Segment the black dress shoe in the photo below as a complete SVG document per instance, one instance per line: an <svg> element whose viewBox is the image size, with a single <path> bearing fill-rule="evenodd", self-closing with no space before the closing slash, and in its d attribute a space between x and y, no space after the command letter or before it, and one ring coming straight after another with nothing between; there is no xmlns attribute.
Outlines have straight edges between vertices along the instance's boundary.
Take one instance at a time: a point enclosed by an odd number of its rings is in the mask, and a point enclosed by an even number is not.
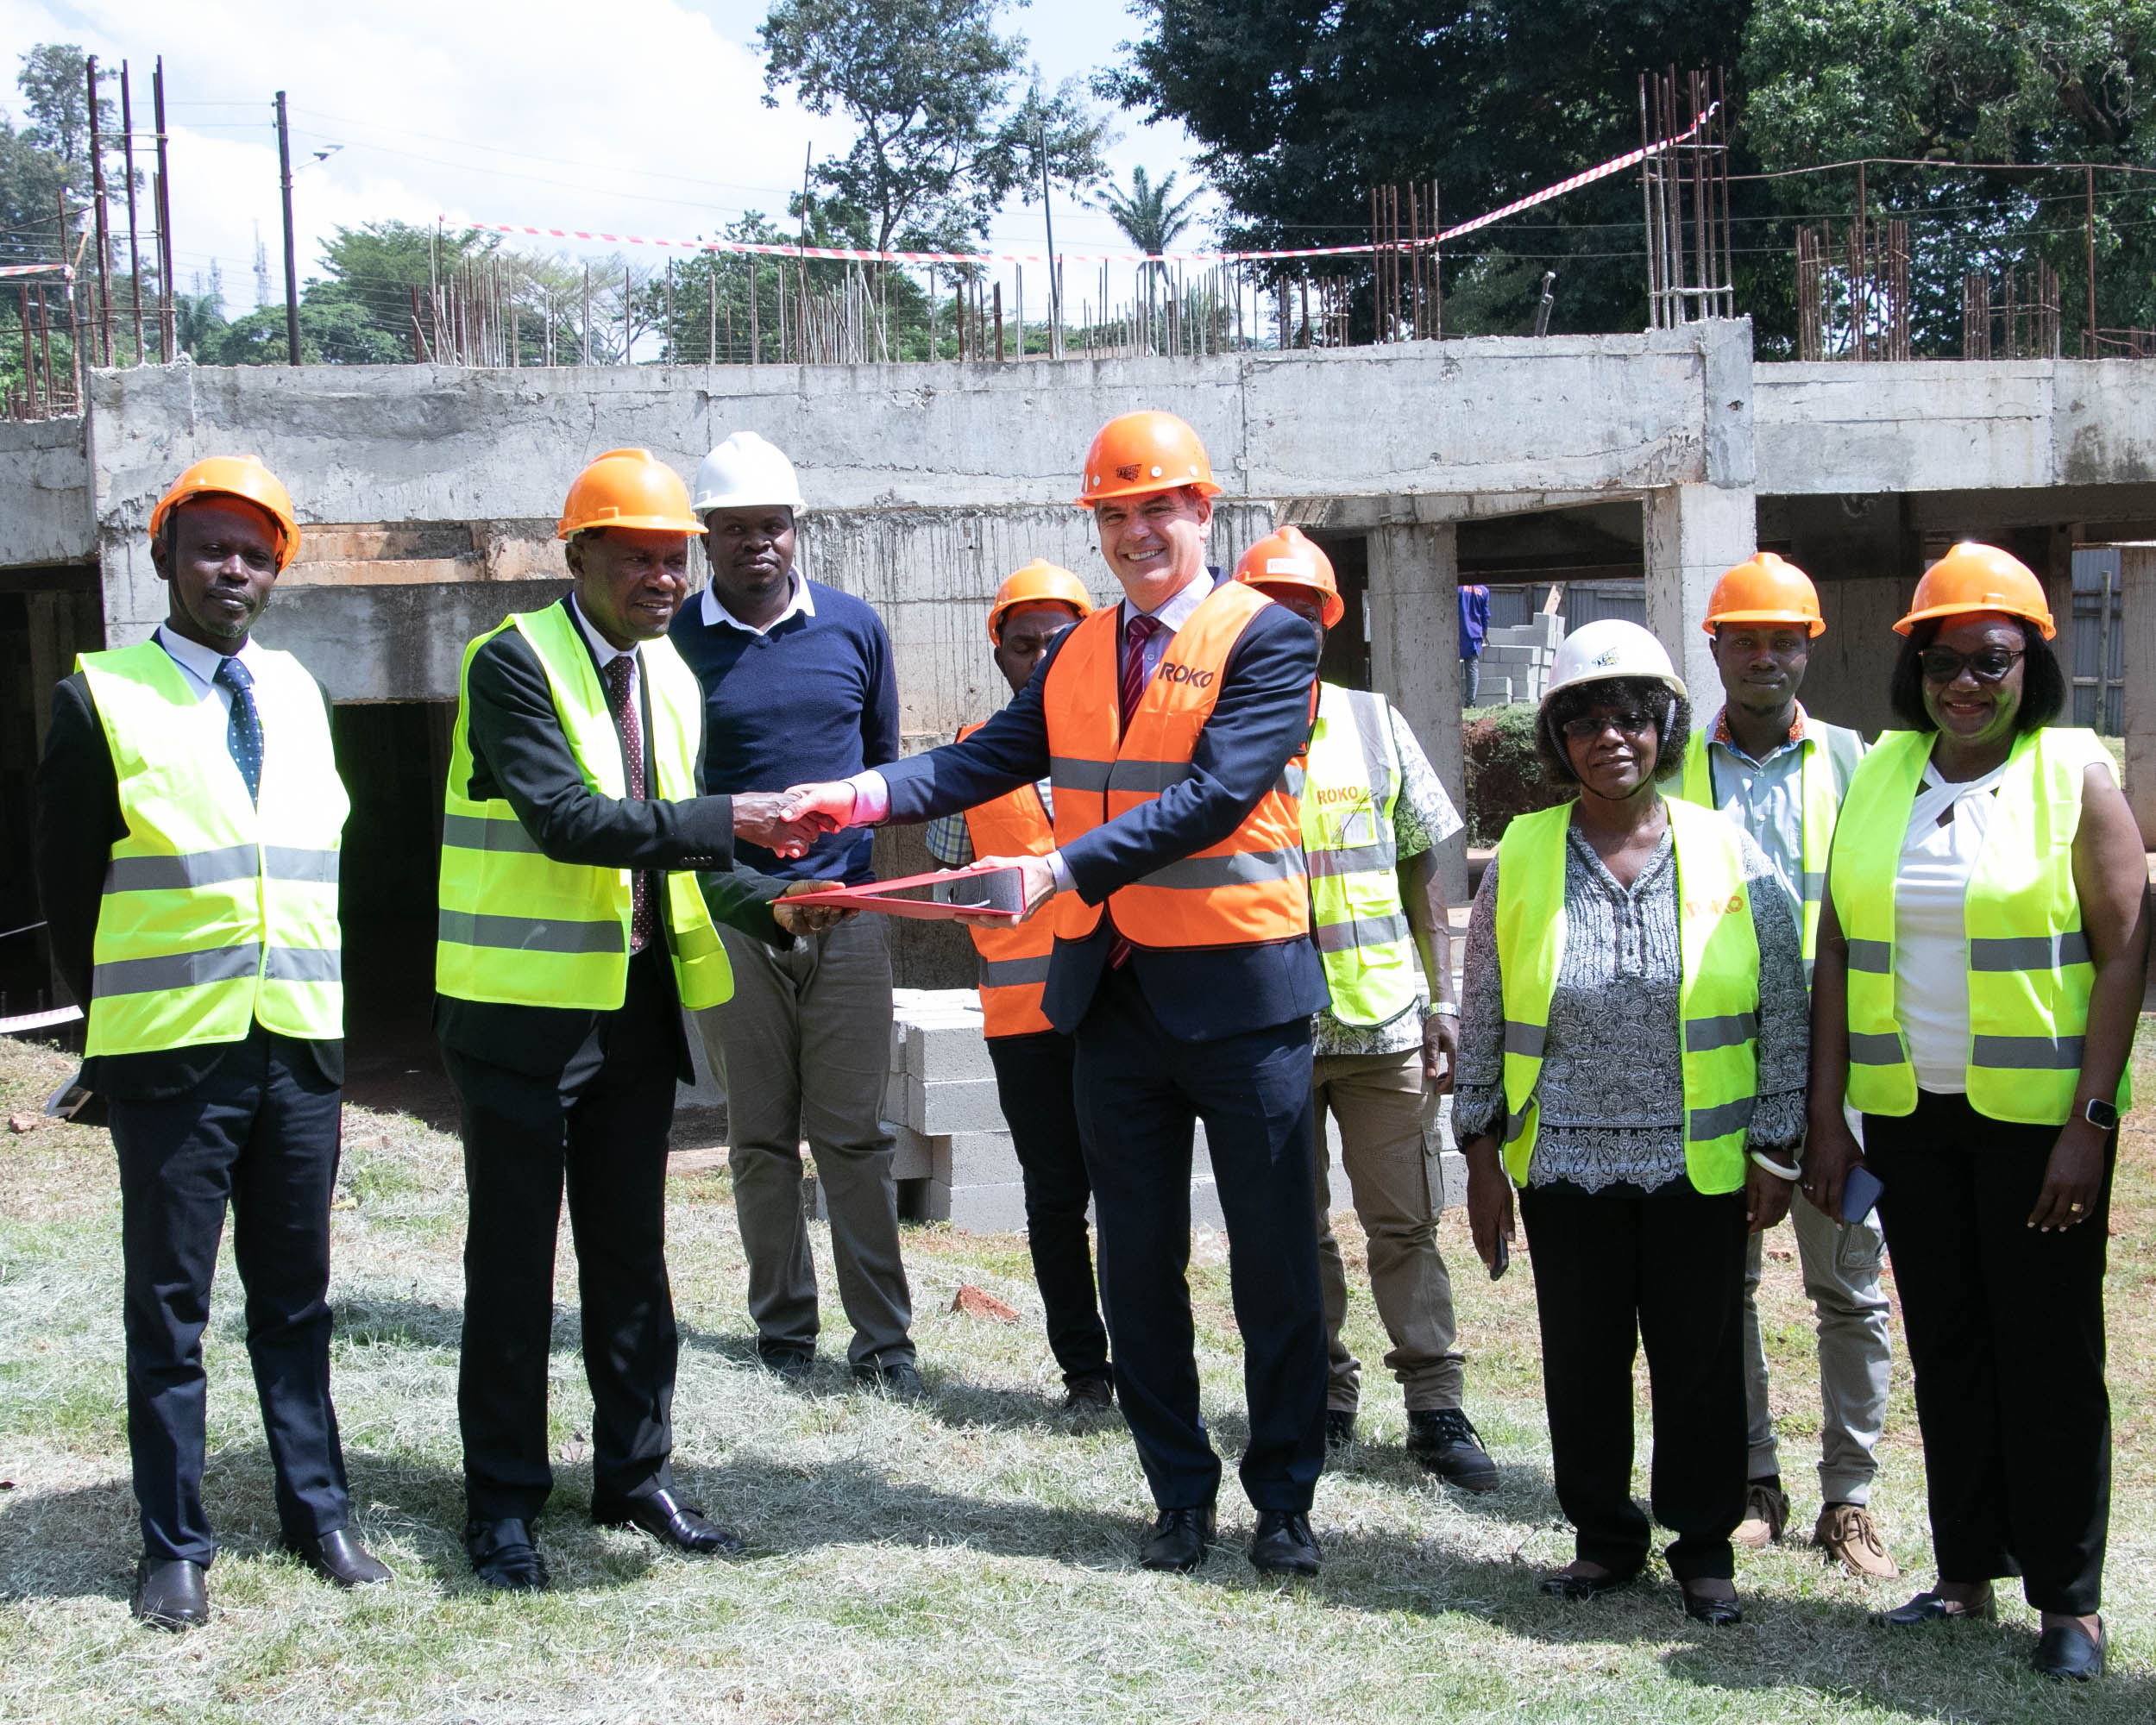
<svg viewBox="0 0 2156 1725"><path fill-rule="evenodd" d="M1061 1411L1068 1414L1111 1412L1115 1405L1114 1379L1108 1376L1089 1374L1066 1379L1066 1391Z"/></svg>
<svg viewBox="0 0 2156 1725"><path fill-rule="evenodd" d="M352 1589L390 1581L392 1571L369 1553L348 1527L318 1536L286 1537L286 1546L324 1580L342 1588Z"/></svg>
<svg viewBox="0 0 2156 1725"><path fill-rule="evenodd" d="M758 1345L758 1359L761 1366L790 1386L798 1387L810 1377L814 1369L815 1356L813 1349L790 1346Z"/></svg>
<svg viewBox="0 0 2156 1725"><path fill-rule="evenodd" d="M146 1556L139 1560L130 1609L135 1619L159 1628L178 1631L201 1626L209 1621L205 1566L185 1559L154 1560Z"/></svg>
<svg viewBox="0 0 2156 1725"><path fill-rule="evenodd" d="M915 1402L928 1400L928 1392L913 1361L901 1360L885 1364L871 1361L864 1362L852 1367L857 1383L890 1399Z"/></svg>
<svg viewBox="0 0 2156 1725"><path fill-rule="evenodd" d="M693 1554L724 1553L736 1555L747 1550L745 1540L731 1529L707 1520L701 1509L683 1504L672 1492L662 1490L625 1497L594 1494L591 1520L601 1527L634 1527L674 1549Z"/></svg>
<svg viewBox="0 0 2156 1725"><path fill-rule="evenodd" d="M1356 1413L1353 1410L1327 1408L1325 1417L1325 1439L1327 1450L1348 1447L1355 1442Z"/></svg>
<svg viewBox="0 0 2156 1725"><path fill-rule="evenodd" d="M2033 1656L2033 1667L2039 1674L2059 1681L2084 1681L2101 1676L2104 1668L2108 1639L2100 1628L2098 1635L2092 1639L2078 1623L2070 1622L2043 1629Z"/></svg>
<svg viewBox="0 0 2156 1725"><path fill-rule="evenodd" d="M1320 1568L1319 1554L1305 1513L1261 1509L1257 1516L1248 1554L1252 1565L1262 1574L1305 1576L1316 1575Z"/></svg>
<svg viewBox="0 0 2156 1725"><path fill-rule="evenodd" d="M1630 1586L1637 1575L1638 1571L1612 1571L1600 1576L1591 1576L1562 1570L1544 1575L1539 1584L1542 1593L1571 1601L1584 1601Z"/></svg>
<svg viewBox="0 0 2156 1725"><path fill-rule="evenodd" d="M1162 1509L1151 1526L1140 1555L1141 1566L1149 1570L1187 1574L1203 1563L1216 1534L1216 1507L1210 1502L1200 1506Z"/></svg>
<svg viewBox="0 0 2156 1725"><path fill-rule="evenodd" d="M548 1586L550 1579L545 1562L525 1521L512 1517L491 1521L476 1520L468 1521L465 1536L468 1552L475 1573L490 1585L507 1590L540 1590Z"/></svg>
<svg viewBox="0 0 2156 1725"><path fill-rule="evenodd" d="M1715 1627L1732 1626L1742 1622L1742 1607L1734 1596L1722 1597L1696 1594L1688 1586L1682 1589L1686 1613L1688 1618Z"/></svg>
<svg viewBox="0 0 2156 1725"><path fill-rule="evenodd" d="M1484 1447L1475 1427L1460 1408L1409 1412L1406 1452L1424 1468L1465 1490L1483 1494L1499 1489L1499 1473Z"/></svg>
<svg viewBox="0 0 2156 1725"><path fill-rule="evenodd" d="M1935 1590L1927 1590L1919 1593L1901 1607L1872 1615L1874 1626L1907 1628L1927 1627L1964 1621L1996 1622L1996 1597L1989 1591L1978 1601L1967 1603L1948 1600Z"/></svg>

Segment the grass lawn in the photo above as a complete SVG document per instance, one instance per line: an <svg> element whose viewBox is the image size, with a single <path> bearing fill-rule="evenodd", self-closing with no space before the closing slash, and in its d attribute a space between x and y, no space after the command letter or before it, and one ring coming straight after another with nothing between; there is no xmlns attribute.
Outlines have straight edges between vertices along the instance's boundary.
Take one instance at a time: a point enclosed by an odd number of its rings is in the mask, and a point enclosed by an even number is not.
<svg viewBox="0 0 2156 1725"><path fill-rule="evenodd" d="M578 1355L574 1268L564 1235L552 1403L558 1488L543 1533L557 1585L544 1596L504 1597L478 1587L466 1565L455 1401L463 1201L456 1143L413 1120L349 1109L336 1228L335 1383L360 1530L397 1579L356 1596L336 1593L277 1551L275 1510L228 1258L208 1338L212 1450L205 1494L224 1549L211 1574L214 1622L183 1638L135 1628L126 1604L138 1540L127 1476L116 1181L104 1133L67 1125L0 1136L0 1720L1002 1720L1038 1717L1643 1721L2148 1721L2156 1696L2156 1466L2150 1461L2156 1183L2147 1128L2131 1125L2114 1220L2109 1302L2117 1462L2108 1596L2114 1674L2069 1692L2027 1672L2035 1617L2003 1591L2002 1627L1892 1637L1866 1620L1930 1578L1920 1450L1901 1363L1876 1507L1910 1580L1870 1587L1829 1571L1803 1543L1818 1506L1810 1326L1786 1228L1773 1237L1764 1295L1795 1538L1739 1564L1746 1622L1719 1631L1689 1623L1665 1571L1607 1601L1569 1605L1538 1595L1537 1574L1571 1554L1549 1484L1528 1258L1495 1287L1480 1273L1457 1215L1443 1225L1469 1356L1468 1403L1505 1473L1501 1491L1477 1500L1435 1486L1408 1462L1367 1286L1350 1305L1351 1339L1367 1366L1364 1439L1322 1481L1313 1517L1326 1565L1315 1584L1267 1585L1241 1556L1251 1514L1230 1479L1223 1497L1224 1545L1194 1579L1148 1576L1133 1560L1148 1500L1119 1421L1074 1430L1061 1419L1021 1239L911 1230L907 1241L930 1406L908 1408L852 1390L825 1245L826 1358L810 1394L789 1392L754 1367L741 1252L722 1173L674 1182L670 1261L684 1335L675 1465L692 1499L749 1534L753 1554L739 1562L689 1561L588 1522L589 1404ZM1244 1428L1223 1239L1204 1235L1192 1273L1210 1421L1231 1461ZM69 1067L52 1051L0 1038L0 1113L34 1109ZM1019 1326L952 1314L952 1294L972 1282L1021 1311Z"/></svg>

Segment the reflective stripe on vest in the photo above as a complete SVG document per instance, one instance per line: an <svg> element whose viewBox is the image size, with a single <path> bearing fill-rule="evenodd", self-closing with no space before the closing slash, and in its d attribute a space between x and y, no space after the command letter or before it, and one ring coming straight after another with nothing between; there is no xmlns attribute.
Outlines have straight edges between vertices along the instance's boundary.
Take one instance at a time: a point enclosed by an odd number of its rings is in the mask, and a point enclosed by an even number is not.
<svg viewBox="0 0 2156 1725"><path fill-rule="evenodd" d="M1049 668L1042 692L1054 797L1054 841L1060 847L1144 805L1188 777L1198 737L1213 710L1232 650L1249 621L1271 602L1246 584L1217 584L1171 641L1123 735L1119 712L1120 606L1106 607L1072 627ZM1217 844L1155 871L1112 894L1107 902L1117 931L1136 944L1163 948L1250 944L1302 938L1310 930L1298 801L1302 766L1292 760L1235 831ZM1102 910L1069 892L1053 901L1054 932L1061 939L1083 940L1097 928Z"/></svg>
<svg viewBox="0 0 2156 1725"><path fill-rule="evenodd" d="M2079 826L2085 768L2112 760L2102 741L2088 730L2045 727L2017 738L1995 794L1982 850L1970 876L1964 906L1968 938L1966 967L1971 1037L1965 1080L1970 1104L1989 1118L2042 1126L2065 1123L2077 1088L2094 973L2072 876L2072 847ZM1929 733L1889 731L1866 756L1852 780L1832 850L1833 898L1848 945L1847 1021L1851 1051L1846 1100L1863 1113L1897 1116L1914 1112L1918 1086L1896 1010L1895 886L1908 823L1933 740ZM2121 1079L2116 1106L2131 1106L2130 1073Z"/></svg>
<svg viewBox="0 0 2156 1725"><path fill-rule="evenodd" d="M590 792L619 800L625 798L625 765L620 737L587 643L565 603L513 617L468 644L460 676L460 700L445 797L437 927L437 988L448 996L488 1002L589 1010L616 1010L625 998L632 894L632 871L556 862L544 856L505 799L471 800L468 671L480 649L504 630L516 629L531 646L547 675L556 715ZM701 687L664 637L639 645L639 681L646 692L657 800L683 801L695 797L695 764L702 722ZM692 1009L715 1005L732 996L731 970L694 874L667 872L662 917L682 1004Z"/></svg>
<svg viewBox="0 0 2156 1725"><path fill-rule="evenodd" d="M1807 737L1799 746L1803 751L1801 775L1802 900L1801 909L1801 952L1808 983L1815 958L1820 907L1824 897L1827 862L1839 807L1830 750L1824 737ZM1679 795L1685 800L1708 809L1719 807L1713 789L1712 768L1707 734L1712 726L1694 730L1688 743ZM1744 825L1741 809L1734 802L1721 812Z"/></svg>
<svg viewBox="0 0 2156 1725"><path fill-rule="evenodd" d="M1321 682L1318 716L1310 748L1300 815L1312 909L1312 937L1323 960L1330 996L1329 1016L1345 1025L1366 1026L1386 1024L1420 1002L1423 985L1420 960L1400 896L1394 820L1401 775L1388 709L1382 696Z"/></svg>
<svg viewBox="0 0 2156 1725"><path fill-rule="evenodd" d="M968 931L977 949L984 1032L990 1038L1039 1033L1053 1029L1041 1006L1054 939L1054 925L1051 916L1043 913L1009 928L969 925ZM1028 784L964 813L976 859L996 856L1047 856L1055 846L1049 818L1036 787ZM969 724L957 733L961 743L980 727Z"/></svg>
<svg viewBox="0 0 2156 1725"><path fill-rule="evenodd" d="M337 858L349 802L336 771L328 714L319 688L292 655L255 646L246 659L265 744L258 800L251 798L228 749L228 711L214 694L204 698L163 647L154 640L78 659L111 754L127 835L111 847L95 937L85 1052L99 1057L240 1040L255 1021L280 1034L318 1041L343 1036Z"/></svg>
<svg viewBox="0 0 2156 1725"><path fill-rule="evenodd" d="M1680 930L1681 1060L1687 1171L1692 1186L1704 1194L1727 1193L1744 1186L1746 1170L1745 1137L1756 1104L1759 953L1738 839L1730 824L1684 801L1667 802L1674 843ZM1565 850L1572 812L1570 804L1514 818L1499 841L1496 925L1505 1021L1505 1168L1515 1184L1526 1185L1539 1123L1536 1093L1565 939ZM1623 1048L1603 1051L1613 1061L1630 1057Z"/></svg>

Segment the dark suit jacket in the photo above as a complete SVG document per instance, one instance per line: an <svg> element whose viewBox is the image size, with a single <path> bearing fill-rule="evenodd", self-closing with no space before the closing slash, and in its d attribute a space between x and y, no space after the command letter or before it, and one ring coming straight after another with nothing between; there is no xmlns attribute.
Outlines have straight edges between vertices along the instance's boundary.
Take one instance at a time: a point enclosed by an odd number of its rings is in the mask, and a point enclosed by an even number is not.
<svg viewBox="0 0 2156 1725"><path fill-rule="evenodd" d="M1220 842L1234 831L1309 738L1319 639L1310 624L1274 605L1254 617L1229 657L1217 701L1192 750L1193 776L1140 807L1061 848L1079 897L1092 905L1144 875ZM1135 949L1130 962L1149 1006L1172 1037L1189 1041L1210 1040L1310 1015L1329 1000L1320 961L1310 940L1219 948ZM1028 683L1008 706L965 740L878 768L890 788L892 820L913 823L971 807L1049 774L1049 748L1040 690L1068 632L1056 641ZM1056 941L1043 1007L1058 1031L1073 1032L1089 1008L1114 936L1106 917L1084 942Z"/></svg>
<svg viewBox="0 0 2156 1725"><path fill-rule="evenodd" d="M85 679L78 671L54 688L51 727L35 781L34 868L55 967L70 994L86 1009L90 1001L94 940L111 846L127 835L113 760ZM81 1082L113 1101L148 1101L179 1096L211 1075L236 1043L220 1043L135 1054L97 1057L85 1061ZM324 1080L341 1085L345 1070L342 1038L306 1043Z"/></svg>
<svg viewBox="0 0 2156 1725"><path fill-rule="evenodd" d="M497 635L474 657L468 676L468 735L474 772L462 794L475 800L505 798L542 852L554 861L613 869L696 871L713 918L780 949L792 944L769 910L787 885L735 862L731 797L703 795L682 802L607 799L588 790L560 723L544 669L523 635L510 629ZM536 1076L559 1075L590 1037L600 1016L597 1012L487 1003L437 994L435 1025L443 1044L468 1057ZM639 675L646 783L654 787L649 678ZM694 1073L678 1011L671 1014L678 1072L686 1082ZM695 771L700 793L707 781L701 744ZM669 991L675 988L670 966L662 966Z"/></svg>

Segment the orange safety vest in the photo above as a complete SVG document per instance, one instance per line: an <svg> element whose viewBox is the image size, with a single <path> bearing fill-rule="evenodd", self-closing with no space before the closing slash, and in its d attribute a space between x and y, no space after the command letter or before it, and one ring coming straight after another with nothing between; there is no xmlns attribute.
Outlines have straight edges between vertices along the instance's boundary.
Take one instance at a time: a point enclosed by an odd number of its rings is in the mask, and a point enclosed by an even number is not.
<svg viewBox="0 0 2156 1725"><path fill-rule="evenodd" d="M1039 914L1029 921L1008 927L968 926L979 958L979 993L987 1037L1008 1037L1049 1032L1053 1028L1041 1007L1054 938L1053 919ZM1047 813L1036 787L1028 784L964 812L976 860L994 856L1047 856L1056 845ZM981 727L969 724L958 732L960 743Z"/></svg>
<svg viewBox="0 0 2156 1725"><path fill-rule="evenodd" d="M1054 838L1059 848L1155 800L1170 787L1192 777L1191 759L1201 731L1214 710L1231 652L1250 620L1272 602L1247 585L1223 581L1172 637L1124 734L1120 734L1119 605L1099 610L1071 629L1047 674L1042 693L1054 801ZM1256 944L1305 938L1311 926L1299 811L1303 770L1301 752L1225 839L1116 890L1107 900L1117 932L1139 946L1168 949ZM1055 900L1055 935L1065 940L1084 940L1098 925L1101 910L1071 893Z"/></svg>

